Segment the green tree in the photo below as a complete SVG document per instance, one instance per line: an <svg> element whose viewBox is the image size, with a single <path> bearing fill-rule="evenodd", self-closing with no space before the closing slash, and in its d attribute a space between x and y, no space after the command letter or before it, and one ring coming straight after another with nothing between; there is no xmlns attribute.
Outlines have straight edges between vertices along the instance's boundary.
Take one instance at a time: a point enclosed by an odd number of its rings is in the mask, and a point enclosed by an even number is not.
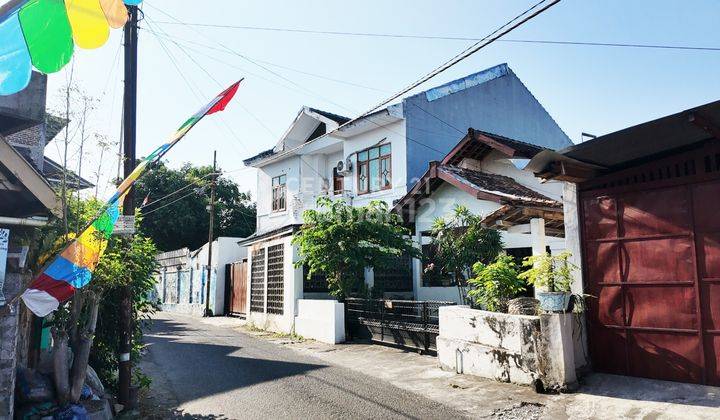
<svg viewBox="0 0 720 420"><path fill-rule="evenodd" d="M439 265L443 272L452 273L462 299L466 299L465 287L466 283L466 276L470 276L470 268L477 262L487 264L494 260L504 248L499 232L482 226L480 217L471 213L465 206L457 205L449 217L436 219L431 230L433 236L432 243L436 250L436 258L435 265Z"/></svg>
<svg viewBox="0 0 720 420"><path fill-rule="evenodd" d="M149 204L142 211L147 214L140 226L141 231L153 239L159 250L165 251L188 247L195 250L207 242L209 223L208 207L212 167L186 164L178 170L169 168L164 163L160 163L151 171L139 180L136 185L135 198L139 206L147 196ZM216 192L215 220L214 233L215 237L226 236L247 237L255 231L256 211L248 193L241 192L237 184L227 178L219 177ZM173 195L154 203L152 202L173 193Z"/></svg>
<svg viewBox="0 0 720 420"><path fill-rule="evenodd" d="M135 341L133 356L137 359L142 337L143 322L154 308L154 303L147 300L148 293L153 287L154 282L152 276L156 268L156 248L150 238L137 234L131 238L114 236L107 240L105 251L93 273L92 281L85 287L78 289L70 301L61 305L49 318L52 325L53 342L53 356L57 361L54 375L56 392L61 402L79 401L89 361L106 384L114 388L117 375L118 321L119 290L129 283L134 297ZM64 233L66 223L64 219L57 218L52 220L37 236L31 247L34 256L38 256L36 270L52 258L77 236L78 232ZM68 205L67 218L68 226L80 231L97 216L103 205L95 199L81 200L66 200ZM67 359L72 351L72 366L58 361Z"/></svg>
<svg viewBox="0 0 720 420"><path fill-rule="evenodd" d="M526 289L526 283L518 277L518 267L513 257L504 254L499 256L493 263L485 265L481 262L477 262L473 267L473 271L476 276L467 280L472 287L467 295L482 307L490 311L507 312L508 305L508 301L513 298Z"/></svg>
<svg viewBox="0 0 720 420"><path fill-rule="evenodd" d="M101 259L90 285L94 291L102 296L99 305L99 313L93 349L90 355L90 363L106 385L113 389L117 387L117 377L119 338L118 332L121 328L120 321L122 289L125 285L131 285L133 304L133 347L131 351L131 359L136 367L140 357L140 352L143 346L143 331L148 325L151 316L155 311L157 302L151 301L148 297L155 284L153 275L158 266L155 257L157 250L151 238L139 234L130 237L114 236L110 239L107 250ZM134 375L142 375L137 370Z"/></svg>
<svg viewBox="0 0 720 420"><path fill-rule="evenodd" d="M303 214L304 224L292 240L299 248L300 259L295 263L296 267L307 265L309 269L309 276L316 272L327 276L330 293L340 299L359 294L364 290L364 271L366 267L372 267L377 271L388 267L395 263L397 257L406 254L418 258L422 255L412 244L409 230L402 226L399 216L389 212L387 204L379 201L373 201L365 207L353 207L341 200L333 201L326 197L320 197L317 202L318 209L306 210Z"/></svg>

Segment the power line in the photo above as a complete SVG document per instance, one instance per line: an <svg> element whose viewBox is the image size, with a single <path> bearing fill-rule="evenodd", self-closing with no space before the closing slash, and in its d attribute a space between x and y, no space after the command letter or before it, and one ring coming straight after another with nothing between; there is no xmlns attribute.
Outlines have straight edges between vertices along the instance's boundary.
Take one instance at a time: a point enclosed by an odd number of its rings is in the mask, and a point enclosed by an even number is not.
<svg viewBox="0 0 720 420"><path fill-rule="evenodd" d="M255 58L251 58L255 61L275 67L302 74L324 80L355 87L376 91L384 93L388 93L388 91L374 87L362 84L336 78L307 71L268 61ZM219 60L216 58L208 55L203 51L191 47L188 45L193 45L212 50L226 54L237 55L236 53L230 52L226 49L223 49L195 41L181 38L164 33L166 39L170 40L172 39L185 45L185 47L191 50L207 56L215 60ZM247 71L242 69L240 70Z"/></svg>
<svg viewBox="0 0 720 420"><path fill-rule="evenodd" d="M500 37L509 32L550 7L561 0L555 0L528 16L522 18L547 1L542 0L496 29L480 41L472 45L421 79L413 86L405 89L379 105L344 124L340 127L350 124L367 115L379 107L388 103L420 84L439 74ZM215 43L231 54L242 58L301 89L319 98L355 113L355 111L328 99L320 96L290 79L259 64L245 55L231 49L225 45L192 28L189 28L203 37ZM445 152L425 143L413 139L408 136L396 132L371 120L367 120L372 124L387 131L397 134L412 142L443 155ZM462 134L465 132L424 109L420 108L422 111ZM183 22L164 11L149 4L147 5L182 25ZM184 54L189 55L177 41L170 39ZM202 71L212 77L197 61L191 58L194 63L200 67ZM323 179L327 178L318 172L315 168L308 164L311 169ZM508 29L502 30L520 19L522 20ZM156 37L160 36L150 27L151 31ZM167 33L163 33L166 37L171 38ZM301 145L288 151L296 150ZM279 85L288 89L285 85L279 84ZM222 61L207 55L220 62Z"/></svg>
<svg viewBox="0 0 720 420"><path fill-rule="evenodd" d="M154 209L142 214L143 216L144 217L157 211L167 207L180 201L192 195L197 194L200 192L194 191L191 192L183 196L164 205Z"/></svg>
<svg viewBox="0 0 720 420"><path fill-rule="evenodd" d="M541 7L545 0L541 0L496 29L476 43L470 46L427 74L400 91L371 108L367 111L341 125L329 133L330 134L356 122L381 107L388 104L465 59L496 40L515 29L559 2L561 0L551 0L551 2ZM426 144L411 139L405 135L406 139L424 146L441 154L445 153ZM286 154L303 147L306 143L286 151ZM370 119L366 120L379 126L381 126Z"/></svg>
<svg viewBox="0 0 720 420"><path fill-rule="evenodd" d="M427 144L413 139L406 135L403 135L385 126L383 126L371 120L367 120L372 124L382 129L398 135L412 142L420 145L444 156L445 152ZM163 33L168 40L174 43L181 52L184 48L196 51L214 60L231 67L236 67L231 64L207 54L186 46L181 46L181 42L173 39L167 33ZM235 56L243 57L243 55L231 49L212 39L208 38L211 41L215 42L225 48L223 51ZM293 81L289 79L284 78L300 88L314 96L324 100L326 99ZM328 178L321 174L301 157L302 160L319 176L323 179ZM296 90L278 82L263 78L276 84L286 89ZM356 111L337 103L331 102L342 108L356 114ZM196 60L192 60L203 72L208 73ZM449 126L461 133L465 132L443 121L444 124ZM151 28L148 28L159 40L160 35ZM175 19L174 17L165 12L160 11L165 15ZM423 109L422 111L432 115L429 111ZM439 117L433 115L434 118L439 119ZM245 109L252 115L247 108L243 107ZM149 24L151 23L149 18L147 18ZM263 123L264 128L268 129ZM183 51L186 55L189 53Z"/></svg>
<svg viewBox="0 0 720 420"><path fill-rule="evenodd" d="M328 98L319 95L306 88L292 80L249 57L243 54L231 49L224 44L211 38L194 28L190 27L189 28L201 36L215 43L229 52L256 66L277 77L295 86L309 94L318 97L322 100L342 108L344 108L343 105L339 104ZM163 10L146 3L149 7L178 22L182 22L181 21Z"/></svg>
<svg viewBox="0 0 720 420"><path fill-rule="evenodd" d="M150 19L146 17L146 20L148 24L148 28L161 46L169 59L191 92L200 103L202 103L201 95L198 93L200 89L188 79L180 68L172 53L170 51L165 45L162 40L153 29ZM239 142L242 143L232 130L230 130L230 134ZM196 61L192 57L188 55L196 64ZM218 116L224 121L222 115ZM232 147L236 146L231 143ZM214 81L218 84L217 80ZM178 46L179 49L183 50ZM184 50L183 52L187 54Z"/></svg>
<svg viewBox="0 0 720 420"><path fill-rule="evenodd" d="M193 186L203 187L206 185L201 185L200 182L209 176L219 173L211 173L205 175L200 178L195 180L191 180L188 184L168 194L160 197L145 205L139 206L140 209L152 206L159 202L179 193Z"/></svg>
<svg viewBox="0 0 720 420"><path fill-rule="evenodd" d="M345 125L351 124L359 118L366 116L376 110L386 105L448 69L462 61L511 31L558 3L561 0L553 0L541 7L547 0L541 0L532 6L502 25L480 40L459 53L447 61L409 85L388 98L380 102L358 117L344 124Z"/></svg>
<svg viewBox="0 0 720 420"><path fill-rule="evenodd" d="M262 31L310 34L359 37L437 40L462 41L471 41L475 42L482 39L475 37L420 35L389 33L353 32L276 27L218 24L189 22L155 21L156 24L171 25L181 25L210 28L235 29L257 31ZM683 50L706 51L720 51L720 47L681 45L653 44L607 42L573 41L527 39L504 39L497 42L516 43L547 44L589 46L614 47Z"/></svg>

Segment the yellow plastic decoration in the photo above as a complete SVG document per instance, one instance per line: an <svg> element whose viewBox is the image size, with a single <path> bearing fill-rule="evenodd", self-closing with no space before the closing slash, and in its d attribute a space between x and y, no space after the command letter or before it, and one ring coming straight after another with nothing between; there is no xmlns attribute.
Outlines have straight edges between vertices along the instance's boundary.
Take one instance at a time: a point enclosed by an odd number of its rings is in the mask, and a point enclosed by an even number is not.
<svg viewBox="0 0 720 420"><path fill-rule="evenodd" d="M72 28L73 38L77 46L86 49L93 49L98 48L105 44L109 36L109 25L104 12L98 0L65 0L67 10L67 14Z"/></svg>
<svg viewBox="0 0 720 420"><path fill-rule="evenodd" d="M129 18L127 8L123 2L123 0L100 0L100 4L110 27L117 29L123 27Z"/></svg>

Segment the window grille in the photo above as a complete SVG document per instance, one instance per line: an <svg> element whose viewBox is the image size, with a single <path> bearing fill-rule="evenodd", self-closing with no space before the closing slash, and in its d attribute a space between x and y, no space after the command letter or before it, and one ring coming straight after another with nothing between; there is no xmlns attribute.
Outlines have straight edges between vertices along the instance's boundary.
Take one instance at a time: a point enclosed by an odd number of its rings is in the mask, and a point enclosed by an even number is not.
<svg viewBox="0 0 720 420"><path fill-rule="evenodd" d="M264 312L264 289L265 255L265 248L253 251L252 255L251 272L251 301L250 310L253 312Z"/></svg>
<svg viewBox="0 0 720 420"><path fill-rule="evenodd" d="M268 265L267 288L267 312L273 314L283 314L284 292L284 248L283 244L268 247Z"/></svg>
<svg viewBox="0 0 720 420"><path fill-rule="evenodd" d="M395 263L387 268L374 270L374 283L383 290L390 292L398 292L413 291L412 260L409 255L405 254L395 259Z"/></svg>
<svg viewBox="0 0 720 420"><path fill-rule="evenodd" d="M308 278L309 266L303 266L303 292L309 292L324 293L329 291L327 279L325 275L321 273L314 273Z"/></svg>

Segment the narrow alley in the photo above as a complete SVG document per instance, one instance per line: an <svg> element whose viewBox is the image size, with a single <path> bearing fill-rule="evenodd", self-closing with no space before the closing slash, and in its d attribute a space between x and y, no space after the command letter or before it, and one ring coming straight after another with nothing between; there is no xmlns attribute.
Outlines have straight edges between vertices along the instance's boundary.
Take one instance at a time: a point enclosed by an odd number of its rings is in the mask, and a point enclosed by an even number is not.
<svg viewBox="0 0 720 420"><path fill-rule="evenodd" d="M142 364L144 372L153 378L152 410L169 408L175 417L233 419L248 418L462 418L462 414L442 405L374 378L343 368L329 365L321 360L234 330L202 323L199 319L159 312L155 317L152 330L147 336L148 352ZM166 411L155 413L158 418L170 418Z"/></svg>

